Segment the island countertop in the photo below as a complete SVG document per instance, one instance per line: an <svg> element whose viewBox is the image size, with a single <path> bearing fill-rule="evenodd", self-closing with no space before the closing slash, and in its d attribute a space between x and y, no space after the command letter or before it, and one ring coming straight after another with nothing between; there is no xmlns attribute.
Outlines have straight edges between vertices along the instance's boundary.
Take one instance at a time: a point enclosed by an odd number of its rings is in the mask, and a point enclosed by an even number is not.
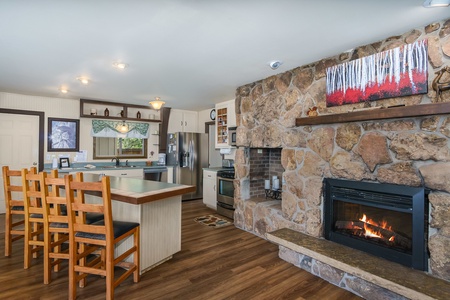
<svg viewBox="0 0 450 300"><path fill-rule="evenodd" d="M111 194L111 199L137 205L159 200L188 193L195 191L195 186L177 184L130 178L110 176ZM98 181L100 175L96 174L83 173L84 181Z"/></svg>

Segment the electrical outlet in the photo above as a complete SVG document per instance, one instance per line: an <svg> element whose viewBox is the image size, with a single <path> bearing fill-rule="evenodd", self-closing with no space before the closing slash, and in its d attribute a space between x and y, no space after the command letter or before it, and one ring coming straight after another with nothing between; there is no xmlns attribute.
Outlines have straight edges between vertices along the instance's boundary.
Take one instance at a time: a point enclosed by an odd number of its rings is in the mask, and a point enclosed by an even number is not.
<svg viewBox="0 0 450 300"><path fill-rule="evenodd" d="M51 155L49 154L46 155L46 160L49 161L51 160Z"/></svg>

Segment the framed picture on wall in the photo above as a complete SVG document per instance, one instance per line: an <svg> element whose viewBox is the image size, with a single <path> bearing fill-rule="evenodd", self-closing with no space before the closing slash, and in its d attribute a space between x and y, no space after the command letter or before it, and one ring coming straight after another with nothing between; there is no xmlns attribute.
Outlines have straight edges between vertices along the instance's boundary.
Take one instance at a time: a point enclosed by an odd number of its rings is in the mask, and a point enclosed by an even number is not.
<svg viewBox="0 0 450 300"><path fill-rule="evenodd" d="M79 152L79 120L73 119L48 118L48 137L47 152Z"/></svg>
<svg viewBox="0 0 450 300"><path fill-rule="evenodd" d="M60 160L60 168L69 168L70 166L70 162L68 157L61 157Z"/></svg>

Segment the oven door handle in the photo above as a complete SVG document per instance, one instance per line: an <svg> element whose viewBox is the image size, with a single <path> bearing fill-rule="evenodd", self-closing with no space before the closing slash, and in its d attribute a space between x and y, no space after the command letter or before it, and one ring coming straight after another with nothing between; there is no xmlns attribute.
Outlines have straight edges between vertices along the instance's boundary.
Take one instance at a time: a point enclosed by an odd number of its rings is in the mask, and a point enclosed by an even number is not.
<svg viewBox="0 0 450 300"><path fill-rule="evenodd" d="M230 181L230 182L234 181L234 179L221 177L216 177L219 179L217 180Z"/></svg>

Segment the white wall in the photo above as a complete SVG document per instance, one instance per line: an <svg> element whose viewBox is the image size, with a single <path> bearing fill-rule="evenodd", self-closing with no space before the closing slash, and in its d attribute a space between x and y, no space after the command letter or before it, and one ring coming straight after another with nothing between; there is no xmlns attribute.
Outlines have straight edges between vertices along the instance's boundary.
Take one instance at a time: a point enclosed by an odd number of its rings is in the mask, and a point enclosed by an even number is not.
<svg viewBox="0 0 450 300"><path fill-rule="evenodd" d="M205 123L208 122L212 121L210 118L210 114L211 110L215 107L212 107L212 108L200 111L198 113L199 120L198 125L198 132L205 132Z"/></svg>
<svg viewBox="0 0 450 300"><path fill-rule="evenodd" d="M74 119L80 119L80 150L87 150L88 156L87 161L93 161L93 139L90 135L92 125L92 119L86 118L80 118L80 103L79 99L69 99L60 97L58 98L25 95L0 92L0 108L35 111L40 111L45 113L45 136L47 133L48 117L52 117ZM45 140L44 149L44 163L50 163L51 159L47 160L47 154L56 155L64 154L70 156L70 161L73 161L76 152L47 152L47 140ZM148 152L154 151L155 153L153 157L149 157L150 160L158 160L158 146L153 145L156 141L156 137L149 135ZM152 133L156 130L158 130L158 123L150 123L150 133ZM107 160L95 160L98 161L109 161ZM134 159L138 161L143 159Z"/></svg>

